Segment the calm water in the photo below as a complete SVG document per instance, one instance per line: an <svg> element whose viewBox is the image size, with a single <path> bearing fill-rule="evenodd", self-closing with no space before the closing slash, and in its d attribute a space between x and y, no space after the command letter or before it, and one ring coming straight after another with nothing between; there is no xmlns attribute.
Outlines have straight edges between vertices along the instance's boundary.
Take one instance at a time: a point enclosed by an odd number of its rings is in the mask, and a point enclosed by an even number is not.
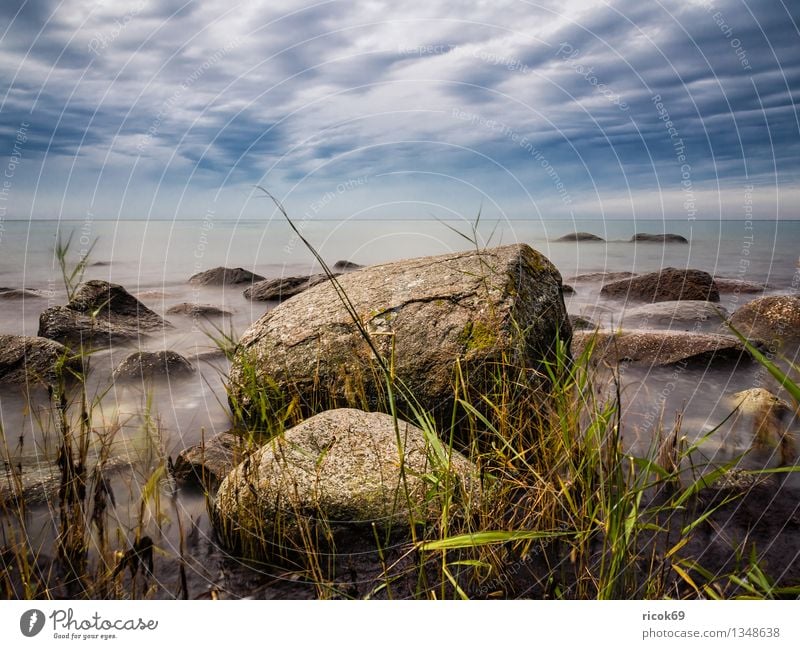
<svg viewBox="0 0 800 649"><path fill-rule="evenodd" d="M0 286L46 290L47 298L0 302L0 333L37 335L39 313L49 304L64 304L65 296L53 250L59 231L64 239L72 233L75 253L97 241L85 279L106 279L123 285L159 314L179 302L200 302L226 307L234 316L217 324L240 334L267 310L268 304L245 300L239 287L192 287L186 281L194 273L217 266L242 267L267 277L319 272L313 257L284 222L196 222L3 222L0 231ZM589 316L604 326L624 324L624 304L600 297L600 281L573 281L575 275L605 271L647 272L668 266L705 270L714 275L767 284L766 294L796 293L800 253L800 222L732 221L683 222L642 221L533 222L481 223L475 236L481 246L525 241L546 255L577 292L566 299L569 313ZM172 382L150 395L138 387L111 384L110 369L131 351L123 347L93 358L92 390L98 395L109 389L100 401L104 425L118 428L116 452L122 457L139 457L153 447L171 454L229 427L222 378L227 369L222 361L195 363L199 370L193 377ZM623 376L624 437L630 449L646 449L659 427L669 432L678 412L683 413L682 431L690 440L716 427L734 408L733 393L758 385L774 388L768 376L756 367L729 369L710 367L677 372L669 368L646 371L630 367ZM472 237L468 222L392 221L307 222L300 224L304 235L331 265L341 258L364 264L471 249L474 245L450 227ZM55 447L20 394L0 388L0 419L15 458L49 467L39 460L52 457ZM168 316L175 329L142 342L149 349L173 349L191 358L212 347L207 334L197 328L188 316ZM729 422L702 447L708 458L725 459L744 453L751 443L745 424ZM123 526L138 513L139 477L134 473L117 477L119 492L132 494L129 502L119 499L116 513ZM627 242L635 232L682 234L690 241L689 245ZM605 237L606 243L561 243L553 240L573 231L586 231ZM188 517L203 520L203 500L184 494L181 503ZM721 305L731 311L755 296L724 294ZM43 539L52 534L53 521L46 509L38 517ZM766 465L775 465L777 454L756 459ZM165 543L175 543L175 529L165 533ZM786 350L795 360L797 350Z"/></svg>
<svg viewBox="0 0 800 649"><path fill-rule="evenodd" d="M238 222L205 220L189 222L140 221L6 222L0 234L0 286L35 288L49 291L47 298L0 303L0 333L36 335L40 311L47 305L64 303L65 297L53 250L57 237L72 235L75 255L97 240L90 259L101 264L87 268L86 279L104 279L121 284L162 315L169 306L186 301L222 305L235 315L223 325L241 334L269 305L244 299L240 287L192 287L186 281L193 273L216 266L242 267L268 277L319 272L313 257L284 221ZM573 275L605 271L647 272L668 266L698 268L711 274L767 284L767 293L792 293L797 289L798 257L800 250L800 221L678 221L590 221L580 222L548 221L481 223L476 235L481 246L525 241L546 255L577 290L567 301L570 313L587 315L603 325L618 325L624 312L622 304L599 297L600 282L573 282ZM468 249L475 246L451 228L472 238L471 223L463 222L353 220L345 222L301 221L302 232L330 264L342 258L366 264ZM192 379L174 383L156 398L169 449L198 441L201 429L215 431L227 425L227 416L218 401L224 398L218 368L201 362L201 372ZM701 375L681 376L681 388L670 393L666 410L686 406L688 414L718 416L717 409L728 407L724 394L748 387L751 380L744 372L732 377L710 369ZM170 316L176 330L146 340L146 346L155 349L171 348L189 357L212 347L208 337L188 317ZM629 243L635 232L674 233L686 236L690 244ZM121 387L113 392L119 412L137 411L143 396ZM603 237L607 243L554 242L559 236L576 231L587 231ZM657 373L649 372L647 377L634 376L629 390L637 392L636 403L651 382L658 388ZM126 349L96 363L96 374L101 374L131 351ZM755 296L723 294L722 305L730 311ZM2 409L5 421L13 420L8 397Z"/></svg>

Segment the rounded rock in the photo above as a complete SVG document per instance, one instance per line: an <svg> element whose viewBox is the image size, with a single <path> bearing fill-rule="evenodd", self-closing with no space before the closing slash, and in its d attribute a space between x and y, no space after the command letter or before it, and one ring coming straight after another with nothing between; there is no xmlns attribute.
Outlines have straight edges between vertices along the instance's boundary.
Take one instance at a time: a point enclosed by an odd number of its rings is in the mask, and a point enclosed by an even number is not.
<svg viewBox="0 0 800 649"><path fill-rule="evenodd" d="M800 298L788 295L778 295L759 298L744 305L735 311L729 322L738 331L746 337L770 341L777 341L781 343L800 339Z"/></svg>
<svg viewBox="0 0 800 649"><path fill-rule="evenodd" d="M263 277L242 268L233 268L217 267L196 274L189 278L189 283L194 285L209 286L215 285L222 286L252 283L265 279Z"/></svg>
<svg viewBox="0 0 800 649"><path fill-rule="evenodd" d="M601 295L607 297L624 298L630 300L657 302L680 300L701 300L713 302L720 302L719 292L711 275L703 271L691 269L679 269L668 267L659 271L638 276L628 279L605 284L601 290Z"/></svg>
<svg viewBox="0 0 800 649"><path fill-rule="evenodd" d="M410 398L447 427L451 419L457 363L471 390L488 392L495 384L497 370L508 367L526 370L532 385L544 375L543 364L556 356L555 339L568 343L571 330L565 308L560 274L546 258L523 243L480 251L460 252L372 266L340 276L338 286L349 298L346 307L331 282L322 282L269 311L243 334L231 366L229 393L232 405L245 414L247 425L258 424L257 394L269 385L286 400L296 400L305 416L336 407L362 407L389 412L389 404L381 365L391 363L395 377L404 384L404 393L396 395L401 414L411 415Z"/></svg>
<svg viewBox="0 0 800 649"><path fill-rule="evenodd" d="M172 377L190 376L194 371L193 366L183 356L173 351L165 350L156 352L150 351L142 351L131 354L117 366L113 373L114 380L145 380Z"/></svg>
<svg viewBox="0 0 800 649"><path fill-rule="evenodd" d="M320 536L337 540L351 534L372 536L375 530L401 532L417 522L431 521L441 514L430 494L433 481L425 477L434 475L441 484L448 483L454 495L474 494L478 484L474 466L454 450L444 466L435 468L423 431L407 422L395 420L389 415L352 409L338 409L317 414L268 442L234 469L220 485L215 502L215 524L227 544L253 556L268 556L302 548L303 538Z"/></svg>
<svg viewBox="0 0 800 649"><path fill-rule="evenodd" d="M564 235L554 240L557 242L604 242L605 240L601 236L586 232L576 232Z"/></svg>

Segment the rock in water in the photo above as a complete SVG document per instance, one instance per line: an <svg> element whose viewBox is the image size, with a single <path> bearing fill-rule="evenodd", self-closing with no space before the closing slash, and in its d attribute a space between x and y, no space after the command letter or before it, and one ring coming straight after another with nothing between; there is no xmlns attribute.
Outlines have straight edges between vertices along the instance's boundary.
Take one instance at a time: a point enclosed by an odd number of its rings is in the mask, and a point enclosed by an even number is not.
<svg viewBox="0 0 800 649"><path fill-rule="evenodd" d="M793 409L788 403L764 388L752 388L735 393L732 395L731 399L741 412L748 414L757 414L765 411L772 412L781 418L792 413Z"/></svg>
<svg viewBox="0 0 800 649"><path fill-rule="evenodd" d="M244 459L246 447L242 437L230 431L219 434L208 440L202 445L193 446L179 453L173 468L173 475L179 484L205 487L212 493L216 492L219 485L232 470Z"/></svg>
<svg viewBox="0 0 800 649"><path fill-rule="evenodd" d="M764 388L752 388L733 394L731 400L737 409L737 416L742 415L748 418L752 436L751 447L755 450L766 450L772 453L779 449L781 466L787 466L793 463L796 457L796 446L795 441L789 429L790 423L795 414L794 409L786 402Z"/></svg>
<svg viewBox="0 0 800 649"><path fill-rule="evenodd" d="M668 234L658 234L638 233L633 236L629 242L667 243L688 243L688 240L684 237L680 235L667 233Z"/></svg>
<svg viewBox="0 0 800 649"><path fill-rule="evenodd" d="M241 268L233 268L217 267L196 274L189 278L189 283L196 285L234 285L248 283L252 283L265 279L263 277Z"/></svg>
<svg viewBox="0 0 800 649"><path fill-rule="evenodd" d="M714 277L714 280L720 293L749 294L755 294L762 293L769 288L767 285L759 283L744 280L718 277Z"/></svg>
<svg viewBox="0 0 800 649"><path fill-rule="evenodd" d="M41 452L19 456L12 453L7 464L4 456L5 467L0 482L0 510L13 506L16 510L20 502L28 506L49 503L53 506L58 507L58 498L61 480L61 470L56 459L51 459ZM124 454L102 459L102 474L106 478L119 471L131 468L137 460ZM98 459L93 449L88 455L88 475L92 475L98 467Z"/></svg>
<svg viewBox="0 0 800 649"><path fill-rule="evenodd" d="M21 288L0 288L0 299L5 300L43 299L45 296L42 292L35 289Z"/></svg>
<svg viewBox="0 0 800 649"><path fill-rule="evenodd" d="M344 275L338 279L373 345L423 409L449 423L452 412L456 363L474 391L489 393L499 368L539 370L543 360L553 360L556 337L569 344L571 330L564 305L559 272L546 258L523 243L477 252L454 253L373 266ZM231 367L229 392L233 408L241 407L252 424L258 422L252 395L263 394L264 386L274 386L285 399L295 399L307 414L345 405L387 411L384 376L376 359L331 283L325 281L268 312L243 335Z"/></svg>
<svg viewBox="0 0 800 649"><path fill-rule="evenodd" d="M736 310L730 320L730 324L745 336L770 342L775 341L780 343L800 340L800 298L788 295L770 296L759 298L748 303Z"/></svg>
<svg viewBox="0 0 800 649"><path fill-rule="evenodd" d="M146 380L171 377L189 376L195 371L192 365L181 355L173 351L166 350L164 351L142 351L131 354L117 366L113 373L114 380Z"/></svg>
<svg viewBox="0 0 800 649"><path fill-rule="evenodd" d="M634 300L656 302L679 300L701 300L715 302L720 300L719 292L712 277L707 272L691 269L679 269L668 267L660 271L637 276L629 279L607 283L601 288L601 294L607 297L618 297Z"/></svg>
<svg viewBox="0 0 800 649"><path fill-rule="evenodd" d="M576 357L580 355L590 341L594 341L595 347L592 357L594 361L625 362L654 366L669 365L681 362L707 365L713 362L736 362L751 359L741 342L733 336L665 330L630 330L612 332L606 331L590 332L582 331L574 333L572 350Z"/></svg>
<svg viewBox="0 0 800 649"><path fill-rule="evenodd" d="M289 276L276 279L260 281L247 288L243 293L245 298L257 301L283 301L329 279L324 273L308 276Z"/></svg>
<svg viewBox="0 0 800 649"><path fill-rule="evenodd" d="M589 319L579 315L570 315L569 318L571 326L573 331L580 330L592 330L597 328L597 325L595 324Z"/></svg>
<svg viewBox="0 0 800 649"><path fill-rule="evenodd" d="M39 316L39 335L61 342L69 346L89 346L95 344L136 338L144 332L171 327L169 323L141 303L121 286L100 280L90 280L80 285L76 291L72 300L65 306L50 307Z"/></svg>
<svg viewBox="0 0 800 649"><path fill-rule="evenodd" d="M7 335L0 335L0 384L8 385L31 384L52 384L57 380L58 366L63 365L66 371L63 378L68 379L69 371L79 371L82 366L80 358L71 355L63 345L48 338Z"/></svg>
<svg viewBox="0 0 800 649"><path fill-rule="evenodd" d="M636 276L638 274L627 271L612 272L608 271L603 271L599 272L594 272L575 275L567 281L581 282L586 281L594 282L598 281L611 282L619 280L629 279Z"/></svg>
<svg viewBox="0 0 800 649"><path fill-rule="evenodd" d="M382 533L391 528L395 532L408 531L411 519L423 524L440 516L436 499L428 498L432 484L425 476L435 475L442 485L454 491L454 512L465 494L478 494L478 481L474 466L455 451L443 467L432 466L423 430L403 421L395 422L391 416L352 409L339 409L318 414L273 439L235 468L220 485L215 504L215 520L218 531L229 546L251 556L283 555L305 549L303 540L332 538L338 543L351 535L373 537L375 529ZM400 471L400 457L405 468L405 480ZM398 439L402 440L402 452L398 447Z"/></svg>
<svg viewBox="0 0 800 649"><path fill-rule="evenodd" d="M600 236L585 232L576 232L564 235L554 240L557 242L604 242L605 240Z"/></svg>
<svg viewBox="0 0 800 649"><path fill-rule="evenodd" d="M169 315L186 315L194 317L204 317L208 318L212 317L231 316L232 314L230 311L213 305L184 302L169 307L166 312Z"/></svg>
<svg viewBox="0 0 800 649"><path fill-rule="evenodd" d="M699 300L678 300L661 302L625 309L622 317L626 327L647 328L670 328L685 329L691 326L695 328L699 325L706 324L710 326L721 326L729 314L717 304Z"/></svg>
<svg viewBox="0 0 800 649"><path fill-rule="evenodd" d="M332 268L334 271L343 272L361 269L363 266L359 264L352 262L348 260L339 260L334 264Z"/></svg>

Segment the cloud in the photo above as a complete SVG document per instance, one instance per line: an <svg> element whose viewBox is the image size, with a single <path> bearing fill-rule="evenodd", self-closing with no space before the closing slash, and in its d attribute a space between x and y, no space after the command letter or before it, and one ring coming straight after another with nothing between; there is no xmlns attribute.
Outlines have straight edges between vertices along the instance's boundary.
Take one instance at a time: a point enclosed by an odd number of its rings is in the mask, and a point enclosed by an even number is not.
<svg viewBox="0 0 800 649"><path fill-rule="evenodd" d="M438 191L432 172L463 180L488 194L511 215L525 216L531 195L564 217L599 194L647 191L680 192L686 163L696 187L739 187L749 179L795 190L798 180L800 129L796 108L800 63L797 8L774 2L642 2L638 0L452 4L449 0L293 3L211 1L198 2L138 0L126 5L79 0L23 2L16 0L0 8L9 25L4 35L0 74L10 82L0 104L0 128L12 135L23 120L31 123L24 159L30 171L16 180L17 214L58 206L65 216L84 207L74 194L104 178L138 182L137 194L184 195L189 186L199 205L222 189L245 196L252 184L268 178L274 190L306 200L346 177L404 177L397 198L427 200ZM94 198L107 213L136 216L141 206L110 183L102 183ZM70 168L69 195L49 195L41 180ZM554 171L576 200L567 206L548 168ZM185 213L163 212L162 217L193 215L199 207L186 202Z"/></svg>

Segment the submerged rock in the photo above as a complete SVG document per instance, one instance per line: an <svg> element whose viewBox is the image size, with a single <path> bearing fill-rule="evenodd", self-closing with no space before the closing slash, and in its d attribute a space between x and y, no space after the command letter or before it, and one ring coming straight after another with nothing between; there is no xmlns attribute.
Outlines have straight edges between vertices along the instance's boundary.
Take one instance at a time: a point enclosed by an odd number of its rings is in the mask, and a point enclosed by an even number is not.
<svg viewBox="0 0 800 649"><path fill-rule="evenodd" d="M764 284L737 279L714 277L714 281L720 293L738 293L752 294L763 293L768 287Z"/></svg>
<svg viewBox="0 0 800 649"><path fill-rule="evenodd" d="M755 451L780 457L780 466L787 466L793 464L797 456L796 442L789 429L795 412L792 406L764 388L752 388L735 393L730 400L737 411L737 418L744 416L751 438L750 447Z"/></svg>
<svg viewBox="0 0 800 649"><path fill-rule="evenodd" d="M71 372L81 371L82 365L81 359L70 354L66 347L57 342L46 338L9 335L0 335L0 384L7 385L32 384L52 384L58 379L58 367L64 367L63 378L67 379Z"/></svg>
<svg viewBox="0 0 800 649"><path fill-rule="evenodd" d="M246 446L241 437L230 430L219 434L202 444L191 447L180 452L173 466L173 476L179 485L205 487L210 492L214 493L225 478L244 458Z"/></svg>
<svg viewBox="0 0 800 649"><path fill-rule="evenodd" d="M137 338L144 332L171 327L169 323L136 299L121 286L100 280L90 280L80 285L76 291L72 300L65 306L50 307L39 316L39 335L61 342L69 346L90 346L94 344Z"/></svg>
<svg viewBox="0 0 800 649"><path fill-rule="evenodd" d="M329 280L328 276L324 274L318 274L307 276L291 276L257 282L243 292L245 298L256 301L282 301L299 294L308 289Z"/></svg>
<svg viewBox="0 0 800 649"><path fill-rule="evenodd" d="M534 369L554 356L554 339L569 341L570 328L563 301L560 274L548 260L526 245L512 245L488 250L456 253L373 266L341 276L339 280L372 344L424 410L440 414L448 423L453 399L456 362L474 390L488 390L494 383L498 363ZM371 409L387 408L384 379L378 362L332 285L326 282L308 290L268 312L243 335L231 368L229 392L231 400L248 412L253 387L272 385L287 399L296 398L301 408L309 414L333 407L369 404Z"/></svg>
<svg viewBox="0 0 800 649"><path fill-rule="evenodd" d="M161 300L172 297L172 295L170 292L159 290L153 289L135 292L135 296L139 299L154 300Z"/></svg>
<svg viewBox="0 0 800 649"><path fill-rule="evenodd" d="M622 362L656 366L669 365L681 362L695 364L728 363L751 359L741 342L736 337L705 333L697 333L663 330L627 330L623 331L574 332L573 337L573 354L578 356L592 339L596 340L592 360L615 363Z"/></svg>
<svg viewBox="0 0 800 649"><path fill-rule="evenodd" d="M735 311L729 322L737 330L745 336L766 341L775 341L782 342L800 340L800 298L788 295L778 295L758 298L744 305Z"/></svg>
<svg viewBox="0 0 800 649"><path fill-rule="evenodd" d="M4 300L29 299L41 299L46 296L39 290L24 288L8 288L2 287L0 290L0 299Z"/></svg>
<svg viewBox="0 0 800 649"><path fill-rule="evenodd" d="M266 444L234 469L219 486L215 506L215 518L218 530L228 545L255 556L269 556L303 549L306 542L332 538L337 543L351 535L369 538L390 528L396 533L408 531L412 521L423 524L440 516L436 499L428 498L432 484L425 477L432 474L443 485L449 481L455 497L454 511L465 494L476 494L478 483L474 465L454 451L445 466L437 468L432 465L423 431L405 421L398 421L399 431L392 416L351 409L339 409L321 413L292 428ZM405 480L400 469L401 456L405 472ZM398 448L398 439L402 440L402 450Z"/></svg>
<svg viewBox="0 0 800 649"><path fill-rule="evenodd" d="M169 315L186 315L194 317L213 317L230 316L233 314L228 310L212 305L192 303L186 302L174 305L168 308L166 312Z"/></svg>
<svg viewBox="0 0 800 649"><path fill-rule="evenodd" d="M634 300L656 302L679 300L698 300L718 302L720 298L718 290L711 275L703 271L691 269L679 269L668 267L659 271L605 284L601 290L601 294L607 297L618 297Z"/></svg>
<svg viewBox="0 0 800 649"><path fill-rule="evenodd" d="M242 268L233 268L217 267L196 274L189 278L189 283L196 285L218 285L222 286L249 283L253 283L264 279L264 277L253 273Z"/></svg>
<svg viewBox="0 0 800 649"><path fill-rule="evenodd" d="M173 351L167 350L163 351L142 351L131 354L117 366L113 373L114 381L125 380L141 380L187 376L194 372L193 366L181 355Z"/></svg>
<svg viewBox="0 0 800 649"><path fill-rule="evenodd" d="M332 270L342 272L357 270L365 266L346 260L339 260L333 265Z"/></svg>
<svg viewBox="0 0 800 649"><path fill-rule="evenodd" d="M224 361L226 358L226 354L225 350L218 347L215 347L198 352L191 357L195 362L216 363L220 361Z"/></svg>
<svg viewBox="0 0 800 649"><path fill-rule="evenodd" d="M569 319L571 326L573 330L593 330L598 326L589 319L579 315L569 315Z"/></svg>
<svg viewBox="0 0 800 649"><path fill-rule="evenodd" d="M748 414L759 414L765 412L773 414L781 418L792 415L794 411L788 403L764 388L752 388L735 393L731 398L740 412Z"/></svg>
<svg viewBox="0 0 800 649"><path fill-rule="evenodd" d="M613 272L609 271L607 272L604 271L598 272L585 273L573 276L568 280L573 282L592 281L597 281L610 282L633 278L638 274L626 271Z"/></svg>
<svg viewBox="0 0 800 649"><path fill-rule="evenodd" d="M701 300L679 300L654 303L626 309L623 314L623 321L626 327L649 328L685 328L691 325L705 324L714 325L722 325L729 315L723 308L716 304Z"/></svg>
<svg viewBox="0 0 800 649"><path fill-rule="evenodd" d="M684 237L680 235L667 233L667 234L636 233L630 240L630 242L641 242L664 243L688 243L688 240Z"/></svg>
<svg viewBox="0 0 800 649"><path fill-rule="evenodd" d="M61 471L56 461L38 454L11 457L11 462L5 461L0 469L0 510L6 507L16 508L18 503L23 503L27 506L48 503L56 503L61 485ZM101 476L105 479L131 466L135 461L122 453L103 460ZM91 450L87 457L88 470L86 475L95 480L98 458ZM110 484L105 483L109 498L113 500L113 494Z"/></svg>
<svg viewBox="0 0 800 649"><path fill-rule="evenodd" d="M605 240L601 236L586 232L576 232L564 235L554 240L557 242L604 242Z"/></svg>

